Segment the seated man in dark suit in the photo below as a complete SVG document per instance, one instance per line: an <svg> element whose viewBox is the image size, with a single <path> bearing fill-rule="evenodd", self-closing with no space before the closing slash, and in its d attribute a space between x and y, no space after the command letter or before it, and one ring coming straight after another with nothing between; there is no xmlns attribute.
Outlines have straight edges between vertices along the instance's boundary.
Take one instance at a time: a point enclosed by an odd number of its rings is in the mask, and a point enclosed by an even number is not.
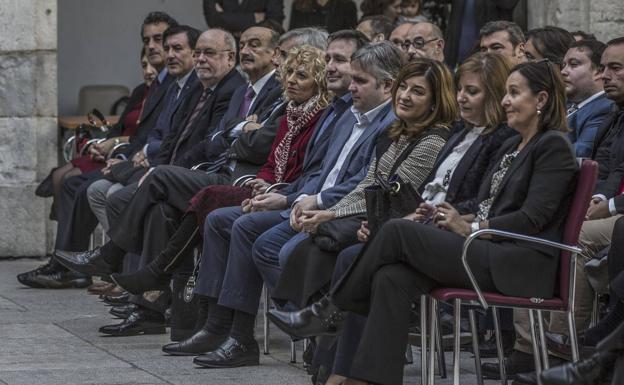
<svg viewBox="0 0 624 385"><path fill-rule="evenodd" d="M594 140L597 131L611 110L613 102L606 97L600 75L602 70L600 60L606 45L596 40L583 40L572 44L564 58L561 73L563 77L568 101L571 105L568 109L568 123L570 130L570 140L574 145L576 157L590 158L594 147Z"/></svg>
<svg viewBox="0 0 624 385"><path fill-rule="evenodd" d="M174 80L165 67L166 57L163 47L163 33L167 29L178 24L175 20L165 13L159 12L152 12L144 19L141 30L141 37L149 62L159 73L150 88L149 94L144 105L136 132L122 152L127 158L131 158L133 154L142 149L146 142L148 133L156 124L161 112L165 106L164 97L169 86ZM84 250L88 248L90 234L97 224L96 218L91 214L85 192L91 183L104 177L99 170L69 178L64 181L58 205L57 218L58 223L55 247L60 249L75 250ZM90 284L90 279L82 275L69 271L59 264L52 258L48 264L29 272L19 274L17 278L20 283L32 287L60 288L73 287L83 287Z"/></svg>

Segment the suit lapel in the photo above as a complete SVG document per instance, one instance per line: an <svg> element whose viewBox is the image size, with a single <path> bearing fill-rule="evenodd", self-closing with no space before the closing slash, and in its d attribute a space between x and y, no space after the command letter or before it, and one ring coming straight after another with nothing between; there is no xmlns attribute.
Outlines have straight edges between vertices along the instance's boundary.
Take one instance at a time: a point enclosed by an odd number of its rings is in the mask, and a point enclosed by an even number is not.
<svg viewBox="0 0 624 385"><path fill-rule="evenodd" d="M503 190L507 182L516 169L520 167L524 162L529 154L531 149L539 139L542 135L542 133L537 133L530 141L518 154L508 169L504 176L494 197L493 202L495 202Z"/></svg>
<svg viewBox="0 0 624 385"><path fill-rule="evenodd" d="M448 188L447 195L448 195L457 190L460 186L464 179L465 174L469 170L478 154L479 154L483 146L483 136L479 135L475 141L472 144L468 150L460 160L456 167L454 171ZM458 140L451 148L454 148L459 142ZM462 139L466 136L464 135L466 134L462 135Z"/></svg>
<svg viewBox="0 0 624 385"><path fill-rule="evenodd" d="M247 115L252 115L250 114L256 113L256 109L261 106L264 101L271 91L277 86L279 85L274 73L267 81L256 98L253 102L251 106Z"/></svg>
<svg viewBox="0 0 624 385"><path fill-rule="evenodd" d="M163 83L159 84L154 92L149 99L144 108L142 116L140 118L141 121L143 121L153 112L156 107L160 102L165 95L168 88L173 79L170 75L167 75Z"/></svg>

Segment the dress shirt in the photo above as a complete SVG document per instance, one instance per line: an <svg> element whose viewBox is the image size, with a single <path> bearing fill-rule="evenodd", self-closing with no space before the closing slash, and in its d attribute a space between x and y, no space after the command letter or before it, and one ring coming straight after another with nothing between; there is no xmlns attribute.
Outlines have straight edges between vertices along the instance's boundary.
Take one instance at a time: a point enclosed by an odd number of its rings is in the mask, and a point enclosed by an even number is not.
<svg viewBox="0 0 624 385"><path fill-rule="evenodd" d="M248 84L248 86L251 86L255 94L251 101L249 107L253 106L258 96L268 81L274 74L276 70L273 70L259 79L253 84ZM245 125L250 122L244 120L236 125L230 132L229 137L237 137L242 132ZM247 115L250 114L248 110Z"/></svg>
<svg viewBox="0 0 624 385"><path fill-rule="evenodd" d="M193 70L192 70L182 77L178 79L176 79L176 81L178 85L178 91L175 98L177 100L179 97L181 93L181 92L185 85L188 79L192 74L195 71Z"/></svg>
<svg viewBox="0 0 624 385"><path fill-rule="evenodd" d="M350 137L345 143L337 160L332 169L327 176L320 191L321 192L334 186L341 169L347 157L360 137L379 113L391 100L387 100L387 101L365 113L358 112L356 108L352 106L351 110L357 120L353 127ZM320 193L316 195L317 205L320 209L323 205Z"/></svg>
<svg viewBox="0 0 624 385"><path fill-rule="evenodd" d="M446 198L447 190L454 172L463 157L478 137L484 131L485 127L473 127L466 135L461 142L454 147L449 155L442 162L437 169L434 179L424 187L424 191L422 195L424 200L428 203L434 205L444 202Z"/></svg>

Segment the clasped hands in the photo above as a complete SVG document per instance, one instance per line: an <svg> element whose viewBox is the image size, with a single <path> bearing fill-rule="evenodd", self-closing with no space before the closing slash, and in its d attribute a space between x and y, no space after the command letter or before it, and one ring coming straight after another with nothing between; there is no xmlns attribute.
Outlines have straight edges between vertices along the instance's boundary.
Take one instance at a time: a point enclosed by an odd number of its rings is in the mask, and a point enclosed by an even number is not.
<svg viewBox="0 0 624 385"><path fill-rule="evenodd" d="M328 210L319 210L318 208L316 194L302 199L294 205L290 215L290 224L293 229L299 232L304 232L312 234L316 233L318 226L322 223L335 219L335 213Z"/></svg>
<svg viewBox="0 0 624 385"><path fill-rule="evenodd" d="M609 210L609 205L608 200L604 200L598 197L593 197L590 203L586 213L585 220L593 220L605 218L612 216Z"/></svg>
<svg viewBox="0 0 624 385"><path fill-rule="evenodd" d="M416 221L423 223L433 222L434 225L439 228L448 230L461 235L466 236L471 233L471 224L475 217L473 214L464 215L460 215L458 211L450 204L445 202L435 205L425 203L421 203L415 212L404 217L406 219Z"/></svg>

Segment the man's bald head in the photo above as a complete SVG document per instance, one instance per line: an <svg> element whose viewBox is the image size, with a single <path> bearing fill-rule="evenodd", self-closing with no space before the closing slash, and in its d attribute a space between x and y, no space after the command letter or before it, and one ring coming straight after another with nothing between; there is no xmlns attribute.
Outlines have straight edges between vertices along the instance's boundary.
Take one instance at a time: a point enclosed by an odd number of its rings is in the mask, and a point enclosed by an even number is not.
<svg viewBox="0 0 624 385"><path fill-rule="evenodd" d="M196 72L200 81L205 88L214 86L235 66L236 47L236 43L232 34L222 29L214 28L208 30L201 34L196 44L194 55Z"/></svg>
<svg viewBox="0 0 624 385"><path fill-rule="evenodd" d="M408 52L410 60L412 60L417 57L426 57L435 60L444 61L444 43L443 33L437 25L427 22L420 22L411 27L407 35L406 44L409 40L410 46L407 52Z"/></svg>
<svg viewBox="0 0 624 385"><path fill-rule="evenodd" d="M408 34L410 30L414 25L414 23L408 23L404 23L395 28L392 32L389 38L390 42L406 53L407 53L407 50L403 48L403 44L407 38Z"/></svg>

